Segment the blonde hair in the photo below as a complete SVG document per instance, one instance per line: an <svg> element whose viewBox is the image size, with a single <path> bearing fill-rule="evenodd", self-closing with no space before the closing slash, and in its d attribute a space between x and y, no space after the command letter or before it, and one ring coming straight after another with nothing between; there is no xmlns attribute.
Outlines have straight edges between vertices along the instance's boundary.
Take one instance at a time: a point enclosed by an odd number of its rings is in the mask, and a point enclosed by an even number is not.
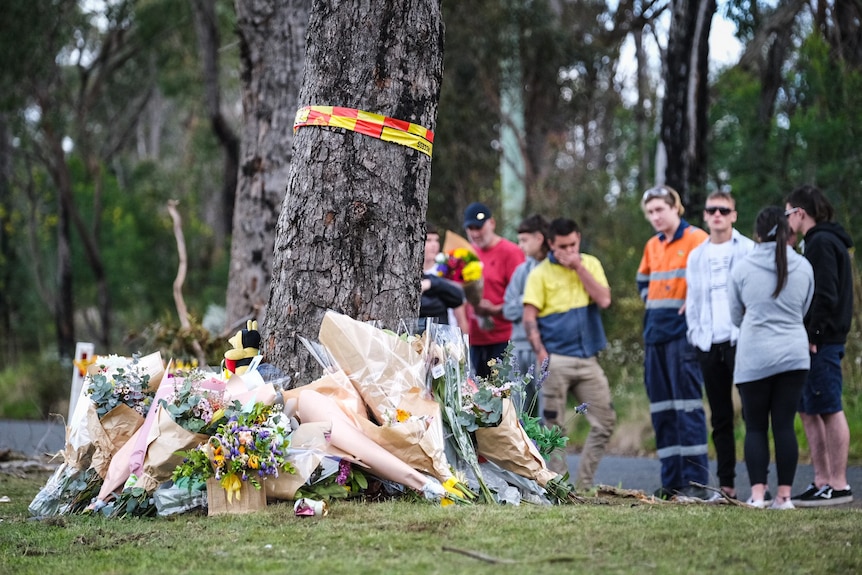
<svg viewBox="0 0 862 575"><path fill-rule="evenodd" d="M659 185L645 191L642 197L641 204L641 208L645 211L646 203L654 199L660 199L666 202L671 208L675 208L681 217L684 213L685 209L683 205L680 197L677 191L668 185Z"/></svg>

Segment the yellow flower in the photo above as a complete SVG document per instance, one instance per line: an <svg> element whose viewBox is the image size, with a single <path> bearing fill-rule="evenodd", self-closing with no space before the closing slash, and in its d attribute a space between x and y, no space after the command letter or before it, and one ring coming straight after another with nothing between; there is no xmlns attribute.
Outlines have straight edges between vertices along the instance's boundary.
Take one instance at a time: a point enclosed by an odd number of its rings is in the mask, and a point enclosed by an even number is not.
<svg viewBox="0 0 862 575"><path fill-rule="evenodd" d="M259 459L258 455L253 454L249 456L248 465L248 467L252 469L258 469L259 467Z"/></svg>
<svg viewBox="0 0 862 575"><path fill-rule="evenodd" d="M454 501L448 498L444 497L445 498L442 498L440 502L442 508L443 507L453 505L454 505Z"/></svg>
<svg viewBox="0 0 862 575"><path fill-rule="evenodd" d="M449 478L442 484L446 491L451 494L463 499L465 497L463 492L455 487L459 480L453 476Z"/></svg>
<svg viewBox="0 0 862 575"><path fill-rule="evenodd" d="M452 253L453 257L457 258L458 259L465 259L469 253L467 249L463 248L455 248Z"/></svg>
<svg viewBox="0 0 862 575"><path fill-rule="evenodd" d="M400 409L396 409L396 420L400 423L405 421L411 417L411 413L408 411Z"/></svg>
<svg viewBox="0 0 862 575"><path fill-rule="evenodd" d="M475 261L469 263L463 268L462 272L462 276L465 282L472 281L476 281L482 278L482 266L481 262Z"/></svg>

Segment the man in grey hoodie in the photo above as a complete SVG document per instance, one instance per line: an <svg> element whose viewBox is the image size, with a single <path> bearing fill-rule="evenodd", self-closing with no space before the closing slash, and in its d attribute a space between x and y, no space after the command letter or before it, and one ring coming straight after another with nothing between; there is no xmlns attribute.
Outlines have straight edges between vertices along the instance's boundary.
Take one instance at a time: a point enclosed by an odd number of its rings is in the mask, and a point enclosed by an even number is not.
<svg viewBox="0 0 862 575"><path fill-rule="evenodd" d="M844 355L844 348L851 323L853 310L853 282L849 249L854 244L841 225L833 221L834 209L820 189L806 184L792 192L786 198L786 214L792 231L804 235L803 253L813 267L815 279L814 299L805 319L811 356L811 367L800 402L799 411L808 442L815 474L814 481L806 491L793 497L796 507L813 507L842 504L853 501L851 488L847 482L846 471L849 450L850 434L842 403L843 382L840 362Z"/></svg>

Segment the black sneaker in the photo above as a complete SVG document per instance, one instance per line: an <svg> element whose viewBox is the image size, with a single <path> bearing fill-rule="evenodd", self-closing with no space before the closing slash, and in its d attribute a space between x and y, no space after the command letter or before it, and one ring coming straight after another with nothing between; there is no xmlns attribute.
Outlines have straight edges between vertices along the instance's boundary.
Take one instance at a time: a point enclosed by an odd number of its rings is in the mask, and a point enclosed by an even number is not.
<svg viewBox="0 0 862 575"><path fill-rule="evenodd" d="M849 503L853 501L852 490L848 484L847 489L842 490L832 489L832 504L838 505L839 504Z"/></svg>
<svg viewBox="0 0 862 575"><path fill-rule="evenodd" d="M658 499L663 500L669 500L676 494L673 490L663 487L661 487L655 491L653 495Z"/></svg>
<svg viewBox="0 0 862 575"><path fill-rule="evenodd" d="M838 505L851 502L852 500L852 494L850 489L836 491L828 484L820 488L809 496L807 491L796 500L792 500L796 507L814 507Z"/></svg>
<svg viewBox="0 0 862 575"><path fill-rule="evenodd" d="M803 493L791 496L791 500L795 503L802 498L810 499L819 489L814 483L810 483L806 488L806 489Z"/></svg>

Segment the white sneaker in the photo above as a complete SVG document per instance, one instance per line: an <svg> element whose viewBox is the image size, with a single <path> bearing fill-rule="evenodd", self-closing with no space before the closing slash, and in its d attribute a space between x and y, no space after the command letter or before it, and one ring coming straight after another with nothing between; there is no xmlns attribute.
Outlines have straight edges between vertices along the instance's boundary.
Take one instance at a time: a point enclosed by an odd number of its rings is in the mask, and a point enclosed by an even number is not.
<svg viewBox="0 0 862 575"><path fill-rule="evenodd" d="M757 508L762 509L767 507L767 501L760 499L756 500L750 497L746 502L747 505Z"/></svg>
<svg viewBox="0 0 862 575"><path fill-rule="evenodd" d="M780 497L776 497L769 509L780 510L785 510L796 509L790 498L784 498L783 502L779 504L779 500L783 498Z"/></svg>

